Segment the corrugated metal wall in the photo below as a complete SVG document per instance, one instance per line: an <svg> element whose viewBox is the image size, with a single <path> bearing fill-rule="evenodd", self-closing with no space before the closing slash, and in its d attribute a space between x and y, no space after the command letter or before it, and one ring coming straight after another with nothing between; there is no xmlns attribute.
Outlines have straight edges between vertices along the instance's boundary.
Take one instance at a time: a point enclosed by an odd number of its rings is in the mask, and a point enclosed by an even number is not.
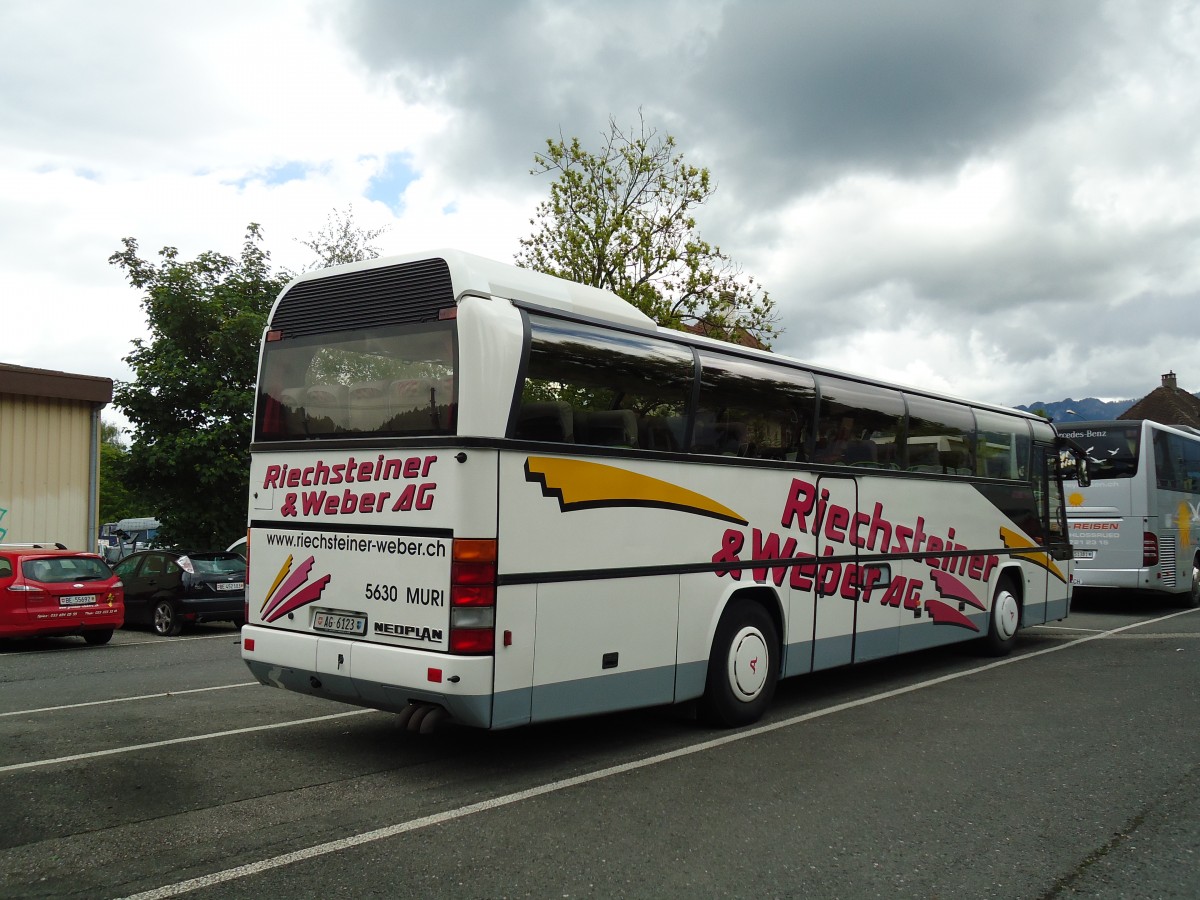
<svg viewBox="0 0 1200 900"><path fill-rule="evenodd" d="M92 454L93 404L87 402L6 394L0 393L0 542L58 541L73 549L96 550L88 545L88 537L96 524L89 522L91 504L89 474Z"/></svg>

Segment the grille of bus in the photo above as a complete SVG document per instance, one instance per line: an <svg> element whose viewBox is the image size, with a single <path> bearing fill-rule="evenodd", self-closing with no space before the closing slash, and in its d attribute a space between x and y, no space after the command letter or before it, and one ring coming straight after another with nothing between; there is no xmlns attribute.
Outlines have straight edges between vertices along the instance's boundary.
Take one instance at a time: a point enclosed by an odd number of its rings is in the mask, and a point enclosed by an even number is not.
<svg viewBox="0 0 1200 900"><path fill-rule="evenodd" d="M397 265L340 274L299 283L286 292L280 300L269 327L282 331L288 337L371 327L378 327L438 320L438 310L455 305L449 269L444 259L435 258Z"/></svg>
<svg viewBox="0 0 1200 900"><path fill-rule="evenodd" d="M1161 537L1159 545L1159 569L1161 581L1164 586L1172 588L1177 585L1177 568L1176 564L1177 550L1176 538L1172 535Z"/></svg>

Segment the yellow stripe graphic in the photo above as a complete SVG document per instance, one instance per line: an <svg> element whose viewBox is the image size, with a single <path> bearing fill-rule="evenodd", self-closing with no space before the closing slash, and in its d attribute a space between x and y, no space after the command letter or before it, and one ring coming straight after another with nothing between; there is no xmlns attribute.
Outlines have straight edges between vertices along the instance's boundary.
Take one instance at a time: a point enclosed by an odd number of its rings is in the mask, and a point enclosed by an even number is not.
<svg viewBox="0 0 1200 900"><path fill-rule="evenodd" d="M617 467L584 460L538 457L528 457L525 468L527 481L540 483L544 496L557 498L563 511L604 507L639 506L664 508L721 519L743 525L749 521L736 512L708 497L672 483Z"/></svg>
<svg viewBox="0 0 1200 900"><path fill-rule="evenodd" d="M293 561L293 556L289 554L283 566L280 570L271 586L264 596L260 610L265 608L268 601L286 576L290 571Z"/></svg>
<svg viewBox="0 0 1200 900"><path fill-rule="evenodd" d="M1010 529L1001 527L999 533L1006 548L1023 551L1027 548L1031 548L1033 552L1020 552L1021 556L1034 564L1044 568L1060 580L1066 582L1067 578L1045 551L1041 550L1038 546L1022 535Z"/></svg>

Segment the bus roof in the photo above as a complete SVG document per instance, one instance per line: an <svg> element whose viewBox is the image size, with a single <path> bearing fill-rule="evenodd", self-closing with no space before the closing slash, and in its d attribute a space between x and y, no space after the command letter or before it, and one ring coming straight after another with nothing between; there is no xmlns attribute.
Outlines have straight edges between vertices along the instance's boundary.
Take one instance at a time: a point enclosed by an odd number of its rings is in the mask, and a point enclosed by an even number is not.
<svg viewBox="0 0 1200 900"><path fill-rule="evenodd" d="M715 338L661 326L630 303L608 290L582 284L560 277L474 255L457 249L442 248L419 252L383 257L315 270L302 274L287 285L275 302L269 321L274 321L277 309L288 293L297 285L333 277L437 259L445 260L450 274L454 301L458 303L464 295L496 296L539 307L611 323L619 326L656 332L661 337L699 347L707 347L751 358L766 358L808 370L870 384L883 385L907 392L1020 416L1049 425L1049 420L1034 413L1001 405L975 401L945 393L889 382L843 370L835 370L809 364L790 356L721 341Z"/></svg>
<svg viewBox="0 0 1200 900"><path fill-rule="evenodd" d="M437 258L446 259L451 275L455 300L466 294L491 295L525 302L566 312L644 328L655 328L655 322L635 307L609 291L532 270L503 263L457 250L444 248L424 252L385 257L311 271L300 276L285 288L284 294L295 284L341 274Z"/></svg>

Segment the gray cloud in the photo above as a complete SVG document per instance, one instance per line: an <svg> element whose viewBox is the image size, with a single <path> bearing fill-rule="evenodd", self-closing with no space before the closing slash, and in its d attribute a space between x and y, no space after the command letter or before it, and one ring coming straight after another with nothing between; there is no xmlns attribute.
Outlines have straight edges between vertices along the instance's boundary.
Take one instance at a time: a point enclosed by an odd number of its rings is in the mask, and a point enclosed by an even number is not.
<svg viewBox="0 0 1200 900"><path fill-rule="evenodd" d="M787 330L777 349L853 370L948 379L995 401L1144 394L1169 367L1200 388L1200 365L1189 375L1192 311L1200 294L1200 168L1200 6L1168 0L902 0L660 0L461 0L443 4L370 0L243 3L219 0L193 10L140 0L48 0L0 9L0 176L9 187L0 221L10 293L64 278L63 298L81 297L86 281L112 288L116 276L104 261L122 234L137 234L148 250L167 242L197 251L240 235L247 220L262 221L281 244L318 226L329 208L354 201L372 225L393 225L391 250L468 235L502 260L515 249L547 181L529 176L533 154L560 132L595 147L610 118L673 134L689 163L709 167L720 189L700 213L700 230L772 291ZM383 205L370 203L388 159L406 160Z"/></svg>
<svg viewBox="0 0 1200 900"><path fill-rule="evenodd" d="M722 135L735 138L742 157L755 156L758 174L775 190L813 183L849 171L868 169L900 175L919 175L955 166L967 156L1007 139L1066 102L1066 86L1086 70L1103 30L1098 5L1087 0L1048 4L1039 2L951 3L925 0L901 3L737 3L726 7L719 36L708 48L697 78L694 103L713 102Z"/></svg>

